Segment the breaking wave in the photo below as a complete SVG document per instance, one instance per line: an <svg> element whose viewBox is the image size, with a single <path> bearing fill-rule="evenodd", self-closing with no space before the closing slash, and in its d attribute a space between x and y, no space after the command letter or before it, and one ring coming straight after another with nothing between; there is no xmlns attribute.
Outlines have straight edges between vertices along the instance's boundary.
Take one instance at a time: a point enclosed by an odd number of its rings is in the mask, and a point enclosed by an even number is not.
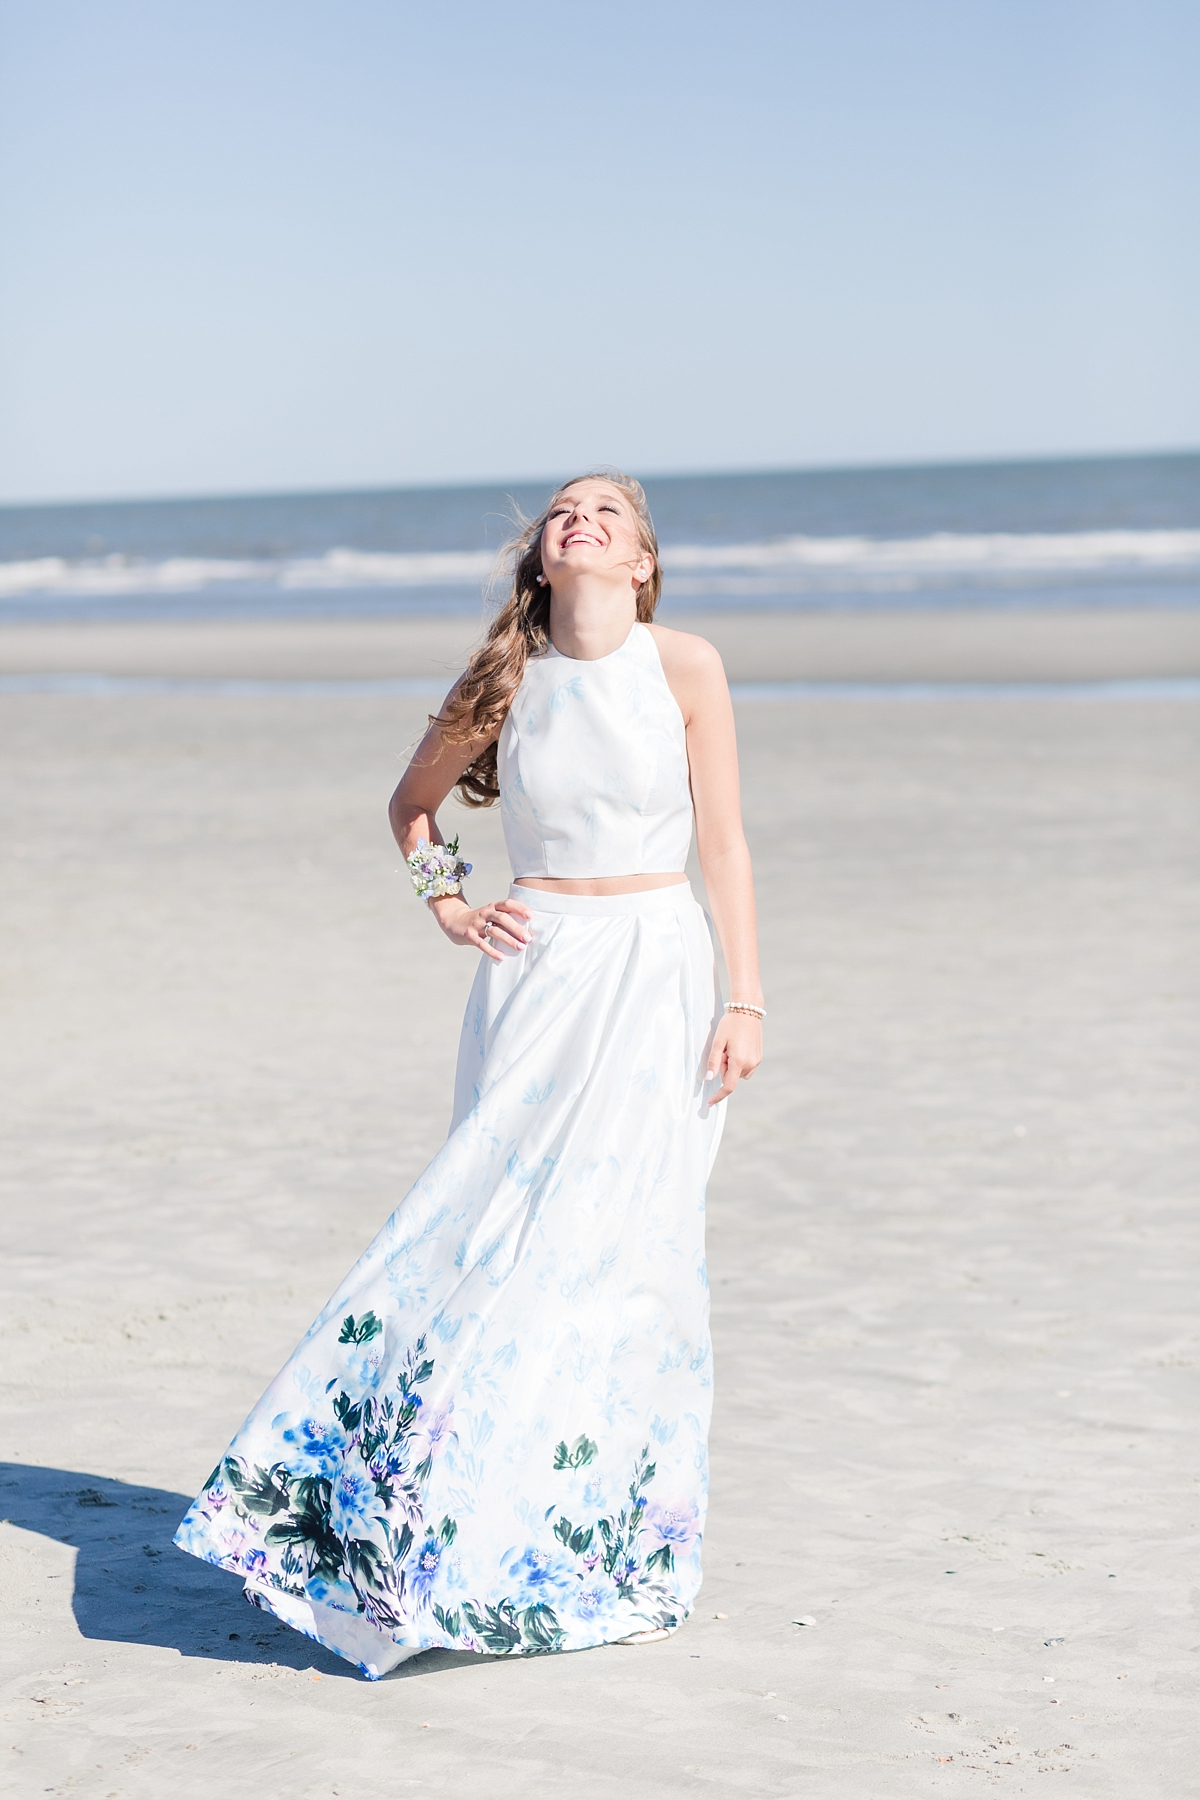
<svg viewBox="0 0 1200 1800"><path fill-rule="evenodd" d="M662 558L667 592L674 596L771 593L901 592L950 587L1023 587L1110 579L1200 576L1200 529L1119 529L1056 533L940 533L908 538L793 536L770 541L719 545L663 545ZM492 553L393 553L334 548L318 556L300 558L228 559L177 556L155 561L115 555L78 561L52 556L0 563L0 601L79 598L89 600L267 591L277 595L417 589L479 591L494 572Z"/></svg>

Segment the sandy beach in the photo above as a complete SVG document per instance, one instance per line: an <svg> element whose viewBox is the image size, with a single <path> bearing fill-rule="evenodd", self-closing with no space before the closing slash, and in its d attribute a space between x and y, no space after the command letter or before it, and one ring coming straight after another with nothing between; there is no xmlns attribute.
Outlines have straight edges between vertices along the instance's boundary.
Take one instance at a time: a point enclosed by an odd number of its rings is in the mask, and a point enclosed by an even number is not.
<svg viewBox="0 0 1200 1800"><path fill-rule="evenodd" d="M709 1195L717 1391L705 1589L690 1625L666 1643L518 1662L430 1653L378 1685L243 1603L237 1582L171 1549L177 1519L256 1396L443 1137L470 958L440 940L397 872L385 801L427 710L419 697L8 693L2 705L4 913L3 1412L0 1470L5 1791L155 1800L164 1793L311 1800L341 1795L810 1796L815 1800L1049 1792L1093 1800L1177 1800L1194 1789L1197 1490L1197 750L1197 702L816 700L739 704L744 799L761 892L769 1061L735 1102ZM1156 612L697 617L738 680L1073 680L1200 674L1200 613ZM450 676L475 627L465 621L2 627L0 671L275 677ZM481 897L507 885L497 817L457 813Z"/></svg>
<svg viewBox="0 0 1200 1800"><path fill-rule="evenodd" d="M721 652L730 681L1051 681L1200 676L1200 610L1181 607L1111 608L1087 612L1072 609L857 612L662 610L662 623L707 637ZM479 632L475 617L253 619L0 625L0 675L61 672L132 676L275 679L455 678Z"/></svg>

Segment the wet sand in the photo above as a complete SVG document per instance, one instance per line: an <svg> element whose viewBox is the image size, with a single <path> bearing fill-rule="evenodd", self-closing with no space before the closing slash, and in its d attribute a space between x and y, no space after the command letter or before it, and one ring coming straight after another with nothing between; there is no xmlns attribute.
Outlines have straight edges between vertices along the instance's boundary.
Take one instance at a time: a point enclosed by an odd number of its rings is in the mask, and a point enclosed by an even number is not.
<svg viewBox="0 0 1200 1800"><path fill-rule="evenodd" d="M1178 1800L1193 1784L1196 1496L1197 846L1197 705L1072 702L741 704L746 811L763 905L769 1062L735 1104L709 1197L718 1381L706 1581L694 1620L668 1643L511 1663L431 1653L377 1686L243 1603L236 1582L170 1549L176 1519L268 1378L442 1137L470 960L438 939L398 875L383 805L425 706L369 696L5 696L3 1185L3 1764L9 1791L111 1797L392 1794L849 1796L1054 1792L1092 1800ZM821 671L839 679L1011 678L1019 671L928 627L922 663L879 636ZM1182 631L1152 667L1148 635L1118 651L1050 616L1041 677L1182 673ZM349 673L287 627L208 673ZM496 817L458 814L484 894L505 884ZM147 636L137 670L171 674ZM763 678L743 633L741 679Z"/></svg>
<svg viewBox="0 0 1200 1800"><path fill-rule="evenodd" d="M1200 675L1200 609L948 611L938 612L694 612L663 608L662 623L706 636L719 647L731 681L792 680L1051 681ZM424 677L451 682L480 630L475 617L113 622L57 625L0 624L0 674L61 672L224 678L333 678Z"/></svg>

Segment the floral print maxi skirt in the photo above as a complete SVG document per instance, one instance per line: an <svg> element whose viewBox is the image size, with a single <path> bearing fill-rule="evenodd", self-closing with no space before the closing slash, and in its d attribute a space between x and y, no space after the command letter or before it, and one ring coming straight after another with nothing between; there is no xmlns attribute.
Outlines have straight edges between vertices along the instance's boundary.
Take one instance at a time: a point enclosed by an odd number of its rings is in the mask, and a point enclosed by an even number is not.
<svg viewBox="0 0 1200 1800"><path fill-rule="evenodd" d="M248 1417L175 1535L180 1548L245 1577L248 1598L377 1677L417 1650L436 1648L515 1654L584 1648L683 1623L699 1587L712 1385L703 1225L705 1184L721 1131L723 1108L706 1108L704 1064L720 1005L709 924L686 883L649 892L601 898L512 890L534 912L531 946L498 965L482 958L463 1022L451 1133Z"/></svg>

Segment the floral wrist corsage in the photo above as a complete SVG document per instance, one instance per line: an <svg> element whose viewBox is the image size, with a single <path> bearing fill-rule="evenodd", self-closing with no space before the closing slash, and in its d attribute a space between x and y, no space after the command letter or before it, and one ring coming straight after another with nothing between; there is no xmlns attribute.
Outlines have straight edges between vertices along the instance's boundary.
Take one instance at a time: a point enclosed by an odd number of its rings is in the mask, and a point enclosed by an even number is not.
<svg viewBox="0 0 1200 1800"><path fill-rule="evenodd" d="M459 839L457 835L446 845L433 844L424 838L420 838L416 849L407 856L406 861L417 897L426 900L460 893L464 879L471 873L472 865L459 856Z"/></svg>

